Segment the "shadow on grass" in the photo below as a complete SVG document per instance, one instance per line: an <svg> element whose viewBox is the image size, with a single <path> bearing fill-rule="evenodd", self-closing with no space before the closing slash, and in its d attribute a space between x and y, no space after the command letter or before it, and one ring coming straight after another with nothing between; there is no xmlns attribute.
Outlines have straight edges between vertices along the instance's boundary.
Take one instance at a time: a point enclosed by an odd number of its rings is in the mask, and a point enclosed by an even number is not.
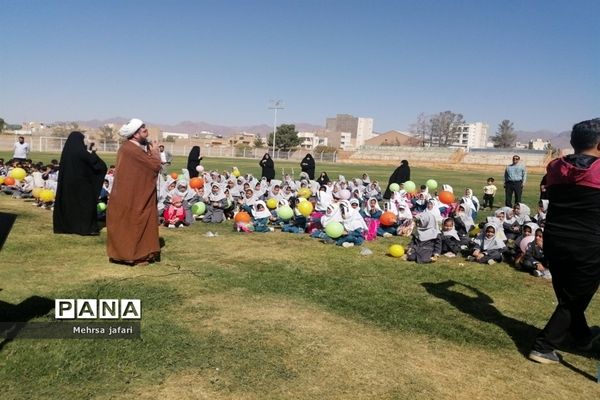
<svg viewBox="0 0 600 400"><path fill-rule="evenodd" d="M518 350L523 356L527 357L532 343L539 330L538 328L522 321L503 315L493 304L493 299L489 296L478 289L469 285L464 284L451 280L438 283L432 283L426 282L422 284L431 295L446 301L462 312L470 315L478 320L496 325L505 331L515 344ZM470 296L451 289L457 286L461 286L473 292L475 296Z"/></svg>
<svg viewBox="0 0 600 400"><path fill-rule="evenodd" d="M7 322L16 323L11 327L9 327L5 332L0 332L4 338L0 344L0 352L6 344L13 340L22 328L22 324L16 324L18 322L26 322L34 318L46 315L54 308L54 301L48 298L37 296L31 296L17 305L11 304L0 300L0 322Z"/></svg>

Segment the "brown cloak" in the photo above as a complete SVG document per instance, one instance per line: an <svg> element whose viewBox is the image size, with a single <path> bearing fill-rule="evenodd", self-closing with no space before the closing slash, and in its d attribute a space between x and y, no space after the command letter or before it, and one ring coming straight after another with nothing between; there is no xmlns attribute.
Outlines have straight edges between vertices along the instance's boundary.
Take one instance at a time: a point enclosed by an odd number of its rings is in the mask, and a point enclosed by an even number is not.
<svg viewBox="0 0 600 400"><path fill-rule="evenodd" d="M118 149L116 167L107 213L107 255L115 261L130 262L145 260L160 252L158 224L157 197L156 183L158 174L161 168L161 161L159 156L145 152L141 147L131 141L127 141Z"/></svg>

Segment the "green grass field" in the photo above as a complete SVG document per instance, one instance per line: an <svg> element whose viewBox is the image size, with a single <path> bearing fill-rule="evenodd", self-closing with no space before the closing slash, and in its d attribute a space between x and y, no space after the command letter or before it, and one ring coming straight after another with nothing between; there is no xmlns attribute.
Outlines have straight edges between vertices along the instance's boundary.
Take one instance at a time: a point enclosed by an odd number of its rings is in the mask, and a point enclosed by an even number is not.
<svg viewBox="0 0 600 400"><path fill-rule="evenodd" d="M531 342L554 308L555 301L550 282L516 271L506 264L486 266L472 264L460 259L442 259L434 264L418 265L386 256L387 247L394 243L406 244L407 239L389 238L364 243L374 254L361 257L360 247L347 249L326 245L305 236L280 233L242 234L233 232L231 224L209 225L197 223L187 229L171 230L160 228L165 243L162 262L148 267L129 268L108 263L105 251L106 230L97 238L52 234L51 212L34 207L29 202L1 196L0 210L20 214L0 256L0 310L7 310L33 296L56 298L141 298L143 303L142 340L82 340L18 339L0 344L0 398L5 399L342 399L599 399L600 386L592 380L597 371L599 354L574 354L563 352L564 364L544 367L525 359ZM455 192L471 186L479 197L488 174L502 181L501 172L437 171L432 161L432 169L412 168L413 180L419 184L430 178L453 185ZM317 165L317 171L326 170L332 178L342 173L347 179L368 172L372 179L387 181L391 167L332 164ZM208 159L203 163L207 169L230 169L234 164L243 172L259 173L258 160ZM540 176L531 175L523 199L534 208ZM591 323L600 321L598 301L594 299L587 312ZM276 162L278 175L281 169L300 171L297 163ZM177 157L172 170L177 171L186 160ZM57 155L44 154L35 159L47 161ZM36 320L53 320L53 311ZM203 236L209 231L219 233L214 237ZM504 203L502 193L495 202ZM104 157L109 164L114 158Z"/></svg>

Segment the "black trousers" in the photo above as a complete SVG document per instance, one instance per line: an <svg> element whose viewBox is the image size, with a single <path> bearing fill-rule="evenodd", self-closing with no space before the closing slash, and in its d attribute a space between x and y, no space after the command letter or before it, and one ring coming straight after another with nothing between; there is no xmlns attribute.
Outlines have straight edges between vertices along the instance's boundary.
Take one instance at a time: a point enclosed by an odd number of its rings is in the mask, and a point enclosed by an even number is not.
<svg viewBox="0 0 600 400"><path fill-rule="evenodd" d="M514 203L512 203L512 198L514 192L515 203L519 203L521 202L523 186L523 181L506 181L505 184L505 205L508 207L513 207Z"/></svg>
<svg viewBox="0 0 600 400"><path fill-rule="evenodd" d="M590 242L569 238L544 235L544 250L547 256L548 265L552 274L552 282L558 305L543 330L536 338L533 349L544 353L552 351L563 343L568 336L577 344L584 344L590 339L591 333L584 313L600 284L600 246L598 242Z"/></svg>

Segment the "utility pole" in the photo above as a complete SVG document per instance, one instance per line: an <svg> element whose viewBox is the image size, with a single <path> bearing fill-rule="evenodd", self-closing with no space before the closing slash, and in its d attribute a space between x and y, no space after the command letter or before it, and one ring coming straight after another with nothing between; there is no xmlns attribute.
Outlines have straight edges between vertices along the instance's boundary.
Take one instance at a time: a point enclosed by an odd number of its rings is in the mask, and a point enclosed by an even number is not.
<svg viewBox="0 0 600 400"><path fill-rule="evenodd" d="M273 153L272 158L275 159L276 139L277 116L277 112L278 110L282 110L284 109L283 105L283 101L280 99L278 100L271 100L271 106L267 109L272 110L274 110L274 116L273 137Z"/></svg>

